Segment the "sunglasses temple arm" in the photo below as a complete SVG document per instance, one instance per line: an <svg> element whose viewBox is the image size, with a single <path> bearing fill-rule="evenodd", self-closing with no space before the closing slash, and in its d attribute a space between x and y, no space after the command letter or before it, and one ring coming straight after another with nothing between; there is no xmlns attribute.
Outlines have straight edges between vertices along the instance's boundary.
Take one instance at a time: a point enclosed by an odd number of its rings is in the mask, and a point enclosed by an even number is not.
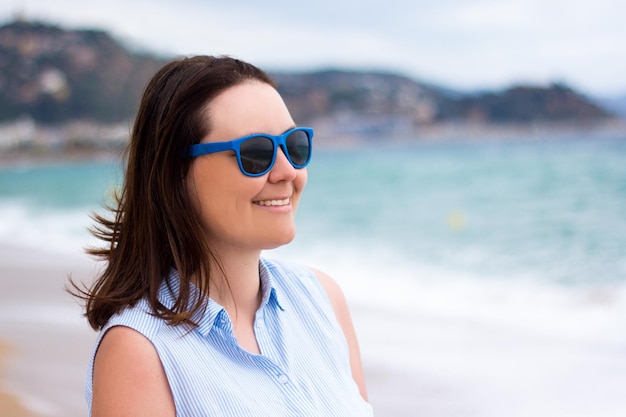
<svg viewBox="0 0 626 417"><path fill-rule="evenodd" d="M192 145L187 148L186 157L194 157L202 155L207 154L230 150L234 150L235 148L232 142L212 142L208 143L204 143Z"/></svg>

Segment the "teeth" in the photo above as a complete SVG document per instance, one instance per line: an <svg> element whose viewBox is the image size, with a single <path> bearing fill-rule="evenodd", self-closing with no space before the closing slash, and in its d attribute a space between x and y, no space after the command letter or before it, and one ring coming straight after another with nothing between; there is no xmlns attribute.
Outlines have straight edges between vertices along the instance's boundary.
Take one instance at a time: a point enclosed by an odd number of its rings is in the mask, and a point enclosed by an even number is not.
<svg viewBox="0 0 626 417"><path fill-rule="evenodd" d="M285 198L287 199L277 200L271 200L257 201L256 203L262 206L281 206L289 204L289 198Z"/></svg>

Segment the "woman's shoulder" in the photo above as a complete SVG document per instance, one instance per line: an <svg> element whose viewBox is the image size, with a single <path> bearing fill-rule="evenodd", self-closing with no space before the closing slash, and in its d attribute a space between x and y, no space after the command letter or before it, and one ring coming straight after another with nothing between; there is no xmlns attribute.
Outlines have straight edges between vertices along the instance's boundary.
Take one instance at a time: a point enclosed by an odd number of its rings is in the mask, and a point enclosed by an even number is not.
<svg viewBox="0 0 626 417"><path fill-rule="evenodd" d="M289 299L302 298L306 298L317 304L335 308L337 304L337 300L343 301L343 294L338 284L327 274L315 268L297 263L288 261L262 258L262 264L261 271L269 276L270 285L276 287L280 293L285 294Z"/></svg>
<svg viewBox="0 0 626 417"><path fill-rule="evenodd" d="M113 327L122 326L130 328L140 333L150 340L154 339L166 322L154 314L147 300L143 299L132 306L128 306L118 313L112 316L102 330L103 334Z"/></svg>
<svg viewBox="0 0 626 417"><path fill-rule="evenodd" d="M140 411L149 415L175 415L174 402L170 392L168 383L157 351L147 336L138 328L125 325L112 325L102 336L95 354L88 381L87 389L89 406L94 414L103 409L115 409L116 414L133 414ZM128 316L122 313L119 317ZM135 312L134 308L128 312Z"/></svg>

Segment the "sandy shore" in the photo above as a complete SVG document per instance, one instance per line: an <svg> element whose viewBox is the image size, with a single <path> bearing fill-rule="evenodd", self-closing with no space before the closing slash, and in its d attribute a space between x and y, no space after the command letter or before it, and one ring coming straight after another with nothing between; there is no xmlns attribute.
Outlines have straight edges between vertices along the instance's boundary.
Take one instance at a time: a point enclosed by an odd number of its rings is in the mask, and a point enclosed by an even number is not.
<svg viewBox="0 0 626 417"><path fill-rule="evenodd" d="M34 415L29 410L25 408L21 402L13 395L0 391L0 416L23 417L29 417ZM0 343L0 376L4 371L4 364L9 358L12 349L7 345L1 342Z"/></svg>
<svg viewBox="0 0 626 417"><path fill-rule="evenodd" d="M86 279L89 275L90 268L86 261L70 257L39 253L23 249L0 246L0 342L4 347L5 354L1 358L4 362L0 375L0 417L37 416L58 416L75 417L87 415L83 395L83 385L85 370L95 335L80 316L80 310L76 302L63 290L69 273L79 279Z"/></svg>

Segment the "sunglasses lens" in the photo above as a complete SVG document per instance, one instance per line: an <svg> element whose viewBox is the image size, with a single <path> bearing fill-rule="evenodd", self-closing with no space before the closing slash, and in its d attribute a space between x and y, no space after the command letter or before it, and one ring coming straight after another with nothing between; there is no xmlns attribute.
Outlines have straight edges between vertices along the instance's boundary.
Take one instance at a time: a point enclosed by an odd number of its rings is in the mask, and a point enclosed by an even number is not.
<svg viewBox="0 0 626 417"><path fill-rule="evenodd" d="M274 145L272 140L266 137L258 136L249 139L243 142L240 147L241 165L246 172L250 174L258 174L267 170L271 164L274 153Z"/></svg>
<svg viewBox="0 0 626 417"><path fill-rule="evenodd" d="M306 131L300 130L294 130L286 139L286 145L289 156L294 166L299 167L305 166L309 159L311 149L309 136Z"/></svg>

